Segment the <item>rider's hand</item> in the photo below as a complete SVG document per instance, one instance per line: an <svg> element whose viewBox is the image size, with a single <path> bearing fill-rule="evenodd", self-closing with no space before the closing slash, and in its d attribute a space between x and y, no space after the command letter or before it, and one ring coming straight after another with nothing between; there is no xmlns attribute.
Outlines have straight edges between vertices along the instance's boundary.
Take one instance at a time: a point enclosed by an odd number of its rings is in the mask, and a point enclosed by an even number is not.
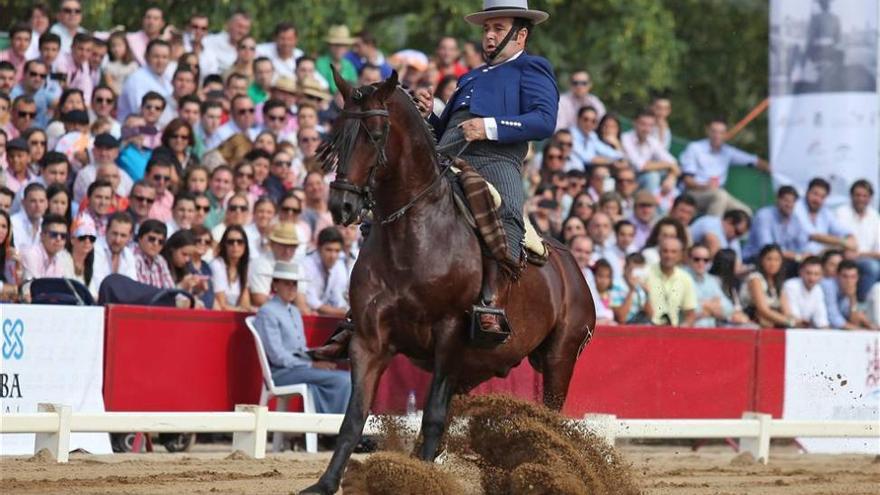
<svg viewBox="0 0 880 495"><path fill-rule="evenodd" d="M423 118L427 118L433 110L433 104L434 102L432 90L425 88L421 88L416 90L414 94L417 104L418 109Z"/></svg>
<svg viewBox="0 0 880 495"><path fill-rule="evenodd" d="M318 369L333 370L337 369L336 364L330 361L312 361L312 367Z"/></svg>
<svg viewBox="0 0 880 495"><path fill-rule="evenodd" d="M460 126L464 132L464 136L467 141L475 141L487 139L483 118L473 118L461 123Z"/></svg>

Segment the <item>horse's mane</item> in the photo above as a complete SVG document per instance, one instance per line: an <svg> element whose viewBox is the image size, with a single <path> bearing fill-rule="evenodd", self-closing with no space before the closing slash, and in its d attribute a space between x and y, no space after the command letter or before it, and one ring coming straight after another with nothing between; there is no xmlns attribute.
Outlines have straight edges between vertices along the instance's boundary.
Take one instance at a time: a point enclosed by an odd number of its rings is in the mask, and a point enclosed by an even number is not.
<svg viewBox="0 0 880 495"><path fill-rule="evenodd" d="M341 125L336 126L328 141L324 143L318 151L318 157L325 172L329 172L335 169L338 163L345 163L353 150L361 122L356 119L343 120ZM432 127L421 115L418 111L416 98L404 88L398 84L391 98L396 99L400 107L409 113L409 117L419 122L418 130L429 148L431 157L437 157L437 143ZM374 93L382 83L375 83L371 85L354 88L350 97L354 102L359 104Z"/></svg>

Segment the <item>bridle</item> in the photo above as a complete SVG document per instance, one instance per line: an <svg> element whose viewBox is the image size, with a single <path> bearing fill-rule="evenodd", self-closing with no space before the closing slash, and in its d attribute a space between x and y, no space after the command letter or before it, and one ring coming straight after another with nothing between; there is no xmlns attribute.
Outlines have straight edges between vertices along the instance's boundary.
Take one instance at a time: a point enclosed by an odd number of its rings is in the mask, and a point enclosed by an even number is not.
<svg viewBox="0 0 880 495"><path fill-rule="evenodd" d="M349 182L345 175L345 168L337 167L337 178L330 184L330 188L351 193L363 198L362 211L357 214L371 212L376 205L374 197L375 185L375 175L377 170L386 166L388 162L385 147L390 129L390 116L386 108L359 111L351 110L343 110L339 116L344 120L358 120L355 128L349 131L355 134L350 138L355 139L363 128L367 136L377 153L376 161L370 166L365 186L358 186ZM451 159L444 167L433 181L406 204L388 215L384 219L374 218L383 225L389 224L403 217L407 211L439 184L443 177L453 164ZM381 117L383 121L382 133L376 136L365 127L363 121L372 117ZM352 99L357 102L364 97L359 88L354 91Z"/></svg>

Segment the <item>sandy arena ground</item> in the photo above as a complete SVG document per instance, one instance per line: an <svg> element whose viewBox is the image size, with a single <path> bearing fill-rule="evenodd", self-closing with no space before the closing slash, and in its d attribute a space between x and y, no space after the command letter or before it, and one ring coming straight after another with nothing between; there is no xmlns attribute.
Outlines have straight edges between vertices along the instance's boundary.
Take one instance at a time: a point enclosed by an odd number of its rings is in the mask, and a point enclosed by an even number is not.
<svg viewBox="0 0 880 495"><path fill-rule="evenodd" d="M118 454L110 456L71 455L71 462L65 466L37 459L9 457L0 458L0 483L4 494L258 494L275 495L291 493L307 486L319 476L329 460L329 452L323 452L314 456L302 453L271 454L264 460L245 459L224 449L224 445L197 445L194 452L183 454L156 453L148 454ZM738 456L730 449L722 446L708 446L695 453L686 447L656 446L625 446L620 449L624 459L630 462L644 494L739 494L762 495L791 494L854 494L877 495L880 491L880 458L850 455L801 455L792 447L774 447L771 453L771 464L764 466ZM473 493L481 493L475 480L468 485L474 487Z"/></svg>

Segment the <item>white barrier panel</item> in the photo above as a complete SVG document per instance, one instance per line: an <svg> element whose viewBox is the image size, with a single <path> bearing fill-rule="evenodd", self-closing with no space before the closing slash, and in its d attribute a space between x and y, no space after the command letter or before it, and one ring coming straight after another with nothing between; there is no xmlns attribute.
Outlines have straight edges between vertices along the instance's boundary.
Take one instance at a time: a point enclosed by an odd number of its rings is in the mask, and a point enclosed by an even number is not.
<svg viewBox="0 0 880 495"><path fill-rule="evenodd" d="M871 421L880 425L880 333L865 331L813 330L788 330L786 334L785 384L783 418L794 420L822 421L831 420L854 420ZM804 432L799 441L807 451L818 453L855 453L880 454L880 438L812 438L813 432Z"/></svg>
<svg viewBox="0 0 880 495"><path fill-rule="evenodd" d="M72 432L96 431L111 432L233 432L233 448L257 459L265 456L267 432L337 434L344 416L336 414L320 414L268 412L266 406L238 405L234 413L71 413L68 406L41 403L40 413L0 415L0 433L37 432L36 443L40 448L48 448L59 462L67 462L67 446ZM773 420L769 414L745 413L741 420L619 420L613 415L589 415L581 423L613 446L617 438L740 438L740 451L749 451L761 462L768 463L770 438L791 438L804 435L828 437L868 437L880 440L880 424L869 421L807 421ZM365 434L377 434L379 423L374 416L367 420ZM404 417L406 425L414 430L419 427L420 417ZM455 422L450 428L461 428L461 422Z"/></svg>
<svg viewBox="0 0 880 495"><path fill-rule="evenodd" d="M2 309L2 354L0 358L0 410L5 415L12 413L35 413L39 403L56 403L68 405L74 412L104 412L103 396L104 307L90 307L23 305L3 304ZM21 432L17 434L0 434L0 455L34 454L34 433ZM108 435L101 433L76 433L69 438L69 449L81 448L96 454L112 453Z"/></svg>

